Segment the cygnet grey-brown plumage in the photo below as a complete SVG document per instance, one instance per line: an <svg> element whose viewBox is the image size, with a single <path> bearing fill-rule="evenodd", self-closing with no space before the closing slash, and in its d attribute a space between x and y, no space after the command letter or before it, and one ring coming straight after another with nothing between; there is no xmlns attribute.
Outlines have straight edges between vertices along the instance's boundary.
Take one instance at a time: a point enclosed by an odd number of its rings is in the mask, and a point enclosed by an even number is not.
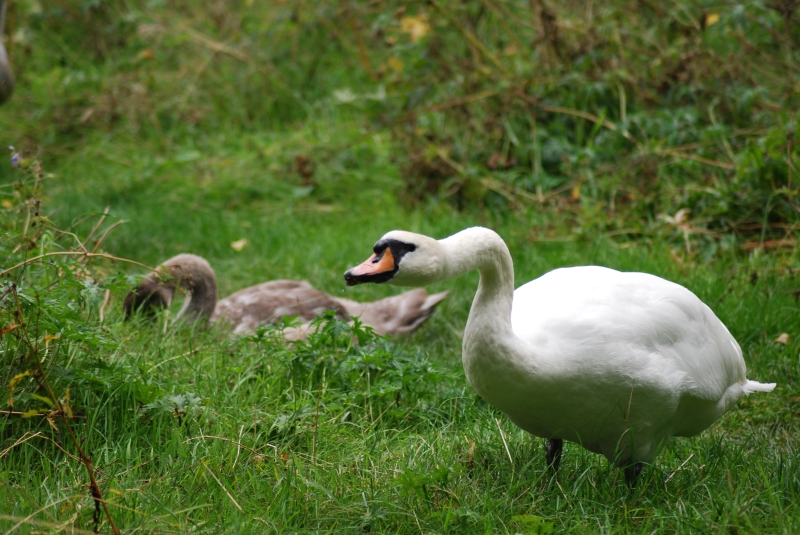
<svg viewBox="0 0 800 535"><path fill-rule="evenodd" d="M429 295L422 289L412 290L399 295L368 303L363 303L331 296L314 288L307 281L281 280L271 281L243 289L217 302L217 288L215 274L208 262L196 255L182 254L165 261L156 272L143 278L138 286L126 297L124 305L126 316L138 309L151 314L155 308L169 307L177 287L183 288L189 295L177 317L192 320L205 317L211 324L221 320L231 325L235 334L246 334L261 326L274 323L284 317L298 316L302 325L284 330L284 336L289 339L300 339L307 337L310 321L331 309L339 319L347 320L357 316L363 324L372 328L379 334L398 334L413 331L430 316L438 303L446 297L447 293Z"/></svg>

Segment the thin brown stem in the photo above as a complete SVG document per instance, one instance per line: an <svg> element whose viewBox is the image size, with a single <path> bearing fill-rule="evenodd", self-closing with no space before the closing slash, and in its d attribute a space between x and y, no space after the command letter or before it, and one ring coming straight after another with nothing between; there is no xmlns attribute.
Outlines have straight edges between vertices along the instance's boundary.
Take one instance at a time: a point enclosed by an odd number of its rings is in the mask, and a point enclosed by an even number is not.
<svg viewBox="0 0 800 535"><path fill-rule="evenodd" d="M95 224L89 234L86 236L85 241L87 243L89 242L94 234L102 224L104 220L107 216L111 207L107 206L99 219Z"/></svg>
<svg viewBox="0 0 800 535"><path fill-rule="evenodd" d="M45 389L58 412L79 455L80 460L84 465L90 478L90 490L96 509L102 508L113 531L117 535L121 535L111 516L96 479L92 463L81 447L67 415L71 412L66 410L55 393L48 379L41 361L37 347L30 339L27 332L27 328L22 328L20 338L27 346L33 359L38 372L37 382ZM14 296L16 309L21 320L23 312L16 290L16 286L12 284L12 292Z"/></svg>
<svg viewBox="0 0 800 535"><path fill-rule="evenodd" d="M110 300L111 293L110 289L107 289L104 296L104 299L99 311L99 322L103 324L104 318L104 311Z"/></svg>
<svg viewBox="0 0 800 535"><path fill-rule="evenodd" d="M101 245L111 231L118 226L124 223L124 221L120 220L108 227L98 239L95 244L92 250L92 253L95 253Z"/></svg>
<svg viewBox="0 0 800 535"><path fill-rule="evenodd" d="M139 266L149 270L153 272L157 272L157 269L135 261L102 253L87 253L79 251L60 251L47 253L28 259L2 271L0 271L0 277L1 277L16 269L30 264L43 258L54 256L68 256L72 255L77 256L83 256L91 258L96 257L109 259L115 261L125 262Z"/></svg>

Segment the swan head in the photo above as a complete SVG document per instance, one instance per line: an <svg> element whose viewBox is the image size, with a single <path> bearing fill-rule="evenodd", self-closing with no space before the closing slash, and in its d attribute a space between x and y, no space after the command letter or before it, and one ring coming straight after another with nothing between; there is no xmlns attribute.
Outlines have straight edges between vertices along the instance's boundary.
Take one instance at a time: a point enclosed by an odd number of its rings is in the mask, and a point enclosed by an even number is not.
<svg viewBox="0 0 800 535"><path fill-rule="evenodd" d="M190 254L180 254L164 262L156 271L143 278L138 285L125 297L124 306L126 319L139 308L148 315L153 315L156 308L165 308L170 306L177 288L181 287L186 291L187 297L182 308L175 318L193 320L200 317L209 317L213 314L217 298L217 285L214 270L206 260L201 257Z"/></svg>
<svg viewBox="0 0 800 535"><path fill-rule="evenodd" d="M439 242L431 237L404 231L391 231L378 240L373 248L374 254L362 263L348 270L344 275L347 286L365 283L385 283L400 286L425 286L442 279L444 260Z"/></svg>

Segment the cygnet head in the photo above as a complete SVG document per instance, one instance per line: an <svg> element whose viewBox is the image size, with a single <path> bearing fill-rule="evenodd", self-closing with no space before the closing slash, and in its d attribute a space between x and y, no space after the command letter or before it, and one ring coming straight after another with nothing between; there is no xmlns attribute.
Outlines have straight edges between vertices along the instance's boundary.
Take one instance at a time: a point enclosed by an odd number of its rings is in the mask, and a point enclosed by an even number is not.
<svg viewBox="0 0 800 535"><path fill-rule="evenodd" d="M363 263L347 271L344 275L347 286L371 282L376 283L385 283L400 286L424 286L442 280L445 262L439 241L420 234L403 231L391 231L383 236L373 247L374 254Z"/></svg>

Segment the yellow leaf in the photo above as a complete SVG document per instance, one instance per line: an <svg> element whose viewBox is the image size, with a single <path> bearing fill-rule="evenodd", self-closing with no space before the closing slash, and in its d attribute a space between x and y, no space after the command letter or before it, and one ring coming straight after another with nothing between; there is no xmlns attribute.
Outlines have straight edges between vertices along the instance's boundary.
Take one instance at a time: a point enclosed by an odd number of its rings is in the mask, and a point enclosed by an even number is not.
<svg viewBox="0 0 800 535"><path fill-rule="evenodd" d="M61 401L61 406L64 414L70 419L74 417L73 412L70 405L70 388L68 387L65 392L64 396Z"/></svg>
<svg viewBox="0 0 800 535"><path fill-rule="evenodd" d="M149 60L154 58L154 54L153 50L148 48L141 51L136 55L136 61ZM88 109L87 112L89 111Z"/></svg>
<svg viewBox="0 0 800 535"><path fill-rule="evenodd" d="M51 427L54 431L58 431L58 428L55 423L52 417L53 416L48 416L47 415L46 420Z"/></svg>
<svg viewBox="0 0 800 535"><path fill-rule="evenodd" d="M9 394L8 403L9 407L13 407L13 394L14 390L19 383L26 377L33 375L28 369L24 372L16 375L10 380L9 385Z"/></svg>
<svg viewBox="0 0 800 535"><path fill-rule="evenodd" d="M18 324L14 324L12 325L4 326L0 328L0 335L6 334L7 333L12 332L17 329L20 325Z"/></svg>
<svg viewBox="0 0 800 535"><path fill-rule="evenodd" d="M716 23L720 20L720 16L715 13L711 13L707 15L706 20L706 27L709 27Z"/></svg>
<svg viewBox="0 0 800 535"><path fill-rule="evenodd" d="M107 490L109 491L109 492L118 496L122 496L125 494L121 491L116 489L111 488Z"/></svg>
<svg viewBox="0 0 800 535"><path fill-rule="evenodd" d="M785 345L788 343L789 338L789 334L787 333L782 333L774 340L777 344L778 343Z"/></svg>
<svg viewBox="0 0 800 535"><path fill-rule="evenodd" d="M571 195L572 199L577 200L581 199L580 198L580 184L576 184L573 188L571 192Z"/></svg>
<svg viewBox="0 0 800 535"><path fill-rule="evenodd" d="M39 410L35 409L32 409L22 414L22 418L28 418L39 415L40 414Z"/></svg>
<svg viewBox="0 0 800 535"><path fill-rule="evenodd" d="M402 74L404 67L404 62L398 58L393 56L388 59L387 63L390 68L399 74Z"/></svg>
<svg viewBox="0 0 800 535"><path fill-rule="evenodd" d="M13 207L13 203L9 200L7 199L5 199L0 203L4 208L9 209Z"/></svg>
<svg viewBox="0 0 800 535"><path fill-rule="evenodd" d="M38 400L43 402L52 407L54 403L53 402L53 401L46 397L35 394L31 394L31 397Z"/></svg>
<svg viewBox="0 0 800 535"><path fill-rule="evenodd" d="M59 339L60 338L60 334L46 334L44 338L45 343L47 343L53 340Z"/></svg>
<svg viewBox="0 0 800 535"><path fill-rule="evenodd" d="M427 14L422 14L418 16L411 16L403 17L400 22L401 31L410 35L412 42L416 42L423 38L430 31L430 26L427 22Z"/></svg>
<svg viewBox="0 0 800 535"><path fill-rule="evenodd" d="M235 241L230 244L231 248L238 252L242 251L249 243L249 241L245 238Z"/></svg>

